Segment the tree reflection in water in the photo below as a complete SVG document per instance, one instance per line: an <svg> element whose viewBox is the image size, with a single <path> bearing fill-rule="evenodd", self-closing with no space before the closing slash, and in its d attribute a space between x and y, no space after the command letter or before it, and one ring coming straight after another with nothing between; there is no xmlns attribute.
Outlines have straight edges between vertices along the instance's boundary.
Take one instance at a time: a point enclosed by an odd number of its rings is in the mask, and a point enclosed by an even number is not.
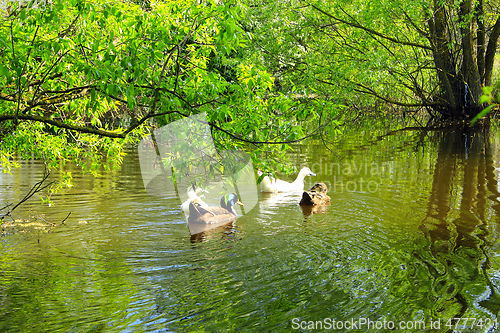
<svg viewBox="0 0 500 333"><path fill-rule="evenodd" d="M488 225L487 221L497 220L500 215L500 206L497 200L499 196L497 188L498 182L494 175L493 155L489 127L479 129L466 129L433 133L439 141L437 158L434 170L434 178L426 216L419 227L429 242L428 249L423 248L413 253L426 268L429 275L433 276L432 290L429 290L428 301L434 303L432 307L435 316L443 318L482 317L495 318L500 306L500 299L496 287L490 277L490 267L489 250L492 244L498 237L495 226ZM480 307L472 305L479 300ZM478 314L478 308L485 310Z"/></svg>

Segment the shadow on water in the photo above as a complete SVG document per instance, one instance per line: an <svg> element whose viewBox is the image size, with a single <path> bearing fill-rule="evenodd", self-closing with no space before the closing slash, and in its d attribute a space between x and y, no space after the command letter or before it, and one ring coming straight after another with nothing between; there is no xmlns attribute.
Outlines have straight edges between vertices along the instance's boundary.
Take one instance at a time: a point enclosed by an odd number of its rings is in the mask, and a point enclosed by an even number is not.
<svg viewBox="0 0 500 333"><path fill-rule="evenodd" d="M497 227L490 224L492 220L497 221L500 216L498 184L494 171L494 154L490 140L490 132L488 127L476 129L456 129L452 131L442 131L434 133L438 148L431 193L428 202L426 215L419 228L428 240L428 248L423 248L413 253L426 267L433 279L431 297L435 302L433 306L434 315L441 318L464 318L478 312L477 305L484 310L482 314L494 319L500 309L500 296L489 276L490 261L488 252L492 245L489 233Z"/></svg>

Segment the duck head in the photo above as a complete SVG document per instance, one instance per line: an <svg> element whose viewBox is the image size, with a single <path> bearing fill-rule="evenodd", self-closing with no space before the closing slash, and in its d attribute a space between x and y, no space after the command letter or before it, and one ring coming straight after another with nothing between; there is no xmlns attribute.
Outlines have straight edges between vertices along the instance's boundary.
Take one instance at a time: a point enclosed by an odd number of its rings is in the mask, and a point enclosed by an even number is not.
<svg viewBox="0 0 500 333"><path fill-rule="evenodd" d="M317 183L312 186L309 191L310 192L324 193L326 194L328 190L326 185L327 184L319 182L321 183Z"/></svg>
<svg viewBox="0 0 500 333"><path fill-rule="evenodd" d="M243 203L240 202L236 194L235 193L231 193L222 197L220 202L220 206L233 213L236 215L236 213L233 207L236 204L243 206Z"/></svg>
<svg viewBox="0 0 500 333"><path fill-rule="evenodd" d="M311 171L308 167L304 167L304 169L303 167L299 173L299 176L303 176L301 177L304 178L307 176L316 176L316 174Z"/></svg>

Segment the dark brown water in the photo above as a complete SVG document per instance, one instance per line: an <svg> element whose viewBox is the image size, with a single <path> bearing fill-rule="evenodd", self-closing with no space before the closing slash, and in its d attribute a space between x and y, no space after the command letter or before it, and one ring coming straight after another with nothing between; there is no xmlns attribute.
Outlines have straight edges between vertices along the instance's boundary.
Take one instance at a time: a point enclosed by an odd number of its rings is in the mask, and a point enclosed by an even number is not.
<svg viewBox="0 0 500 333"><path fill-rule="evenodd" d="M41 206L39 199L32 199L13 214L15 218L36 221L41 225L6 227L0 241L0 331L16 332L187 331L307 331L312 328L326 330L334 325L341 331L406 331L448 331L487 332L495 322L500 306L500 272L498 167L500 163L498 130L461 131L413 129L384 134L404 126L380 123L375 126L352 126L333 141L333 154L318 141L312 140L297 147L292 158L298 167L308 165L318 176L306 178L306 187L317 181L328 183L332 204L324 210L305 216L298 203L300 195L278 195L260 194L258 205L231 225L218 228L201 235L190 236L176 193L167 193L165 198L150 197L144 190L137 155L131 152L119 170L104 172L97 178L81 174L76 167L66 166L65 170L73 170L73 187L53 196L53 207ZM0 197L2 205L19 200L44 173L40 162L22 162L21 168L0 176ZM56 223L56 227L48 227L46 221ZM64 225L59 224L71 212Z"/></svg>

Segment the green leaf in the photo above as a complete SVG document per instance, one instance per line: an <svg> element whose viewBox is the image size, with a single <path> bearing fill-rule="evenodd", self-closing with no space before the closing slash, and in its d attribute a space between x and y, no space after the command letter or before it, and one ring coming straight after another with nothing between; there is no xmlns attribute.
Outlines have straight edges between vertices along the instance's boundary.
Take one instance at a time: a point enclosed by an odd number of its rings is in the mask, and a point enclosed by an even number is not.
<svg viewBox="0 0 500 333"><path fill-rule="evenodd" d="M493 87L491 86L486 86L482 88L484 96L485 95L490 95L492 93Z"/></svg>
<svg viewBox="0 0 500 333"><path fill-rule="evenodd" d="M4 66L6 65L0 64L0 75L5 75L6 77L9 73L9 71L8 67Z"/></svg>
<svg viewBox="0 0 500 333"><path fill-rule="evenodd" d="M471 122L471 126L474 125L475 122L488 114L495 105L490 105L487 107L474 117Z"/></svg>
<svg viewBox="0 0 500 333"><path fill-rule="evenodd" d="M491 103L492 101L492 97L489 95L482 95L480 98L480 102L481 104L486 102Z"/></svg>
<svg viewBox="0 0 500 333"><path fill-rule="evenodd" d="M261 183L263 179L266 175L264 172L262 175L261 174L257 180L257 184L260 184Z"/></svg>
<svg viewBox="0 0 500 333"><path fill-rule="evenodd" d="M53 45L54 53L56 54L60 51L61 47L60 43L56 42Z"/></svg>

